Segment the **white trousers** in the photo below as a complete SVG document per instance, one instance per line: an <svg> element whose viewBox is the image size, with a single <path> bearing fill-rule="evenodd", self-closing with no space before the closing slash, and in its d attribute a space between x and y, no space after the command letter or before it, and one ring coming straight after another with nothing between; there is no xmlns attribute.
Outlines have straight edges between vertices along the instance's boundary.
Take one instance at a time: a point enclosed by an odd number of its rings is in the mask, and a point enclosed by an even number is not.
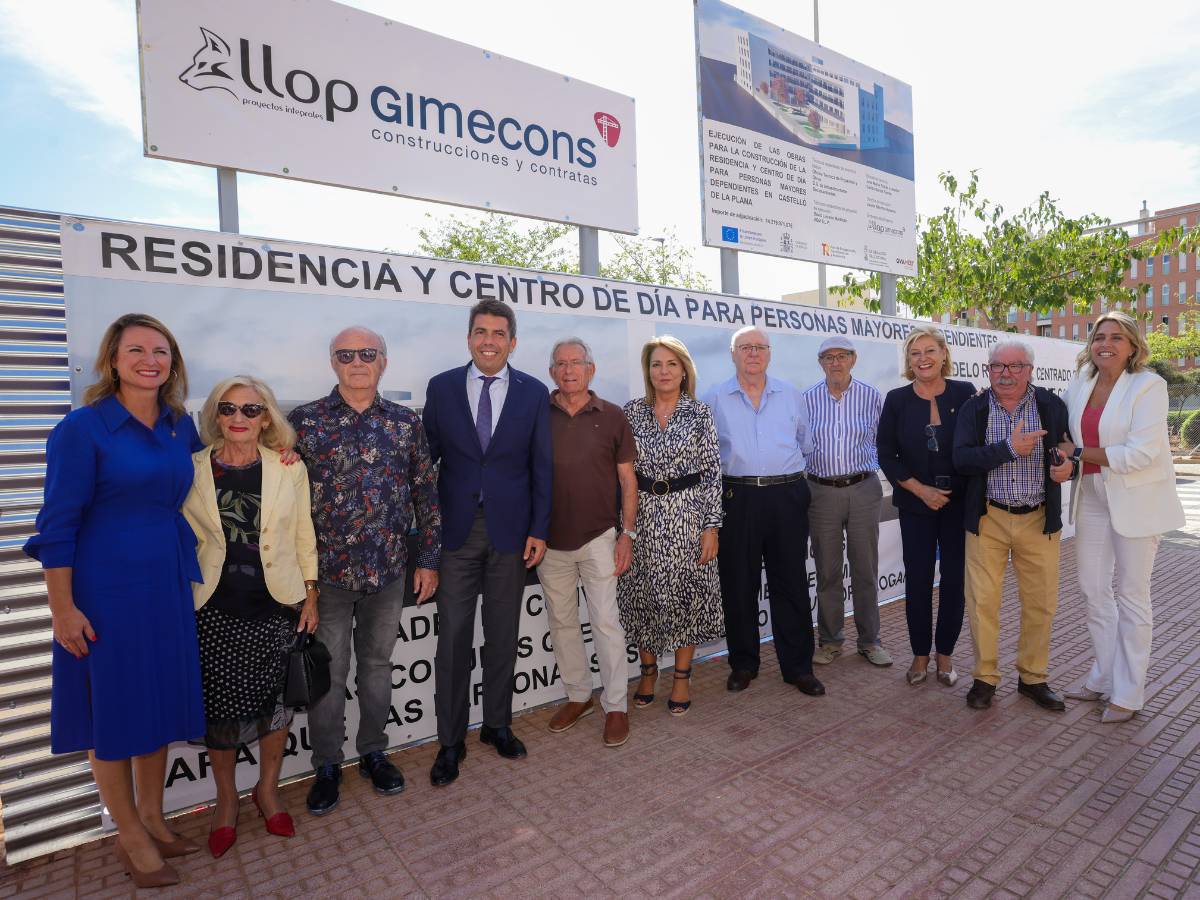
<svg viewBox="0 0 1200 900"><path fill-rule="evenodd" d="M590 630L602 684L601 704L604 712L627 711L628 672L626 636L619 619L614 557L616 532L611 529L575 551L561 551L548 549L537 571L544 593L554 654L570 701L585 702L593 693L592 672L581 629L577 584L582 581L589 614Z"/></svg>
<svg viewBox="0 0 1200 900"><path fill-rule="evenodd" d="M1128 538L1117 533L1112 526L1105 487L1099 474L1083 476L1078 488L1082 491L1077 520L1076 541L1078 582L1087 603L1089 629L1095 654L1095 661L1085 682L1087 688L1109 695L1112 703L1128 709L1139 710L1144 704L1144 689L1152 642L1151 572L1160 540L1159 536Z"/></svg>

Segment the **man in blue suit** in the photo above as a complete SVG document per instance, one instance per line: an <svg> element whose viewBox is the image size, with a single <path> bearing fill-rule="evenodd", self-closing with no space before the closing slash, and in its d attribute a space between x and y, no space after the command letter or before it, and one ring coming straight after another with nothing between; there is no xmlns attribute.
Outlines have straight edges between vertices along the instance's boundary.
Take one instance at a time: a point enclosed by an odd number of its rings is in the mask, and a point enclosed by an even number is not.
<svg viewBox="0 0 1200 900"><path fill-rule="evenodd" d="M526 570L538 565L545 552L550 516L552 464L548 390L538 379L509 367L507 359L516 346L516 320L512 309L501 301L485 300L471 308L467 343L473 362L432 377L427 388L424 422L434 462L440 461L438 488L443 520L443 544L438 602L439 636L435 665L436 683L435 707L441 748L430 773L432 785L441 786L456 780L465 750L476 601L482 592L484 644L482 655L483 705L482 743L492 744L500 755L514 760L526 756L526 749L510 728L513 679Z"/></svg>

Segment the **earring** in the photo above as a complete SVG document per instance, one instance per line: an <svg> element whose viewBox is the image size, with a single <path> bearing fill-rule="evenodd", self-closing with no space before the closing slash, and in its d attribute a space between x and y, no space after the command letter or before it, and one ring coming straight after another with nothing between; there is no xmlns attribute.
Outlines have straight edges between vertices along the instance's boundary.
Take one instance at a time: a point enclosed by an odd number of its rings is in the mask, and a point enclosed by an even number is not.
<svg viewBox="0 0 1200 900"><path fill-rule="evenodd" d="M119 384L120 380L119 378L119 374L115 367L111 367L111 380L115 383Z"/></svg>

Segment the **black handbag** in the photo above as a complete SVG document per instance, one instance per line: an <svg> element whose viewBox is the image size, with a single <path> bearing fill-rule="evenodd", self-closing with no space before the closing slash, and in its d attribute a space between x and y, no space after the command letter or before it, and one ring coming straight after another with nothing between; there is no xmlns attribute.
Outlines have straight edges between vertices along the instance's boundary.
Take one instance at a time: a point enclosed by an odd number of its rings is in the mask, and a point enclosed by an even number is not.
<svg viewBox="0 0 1200 900"><path fill-rule="evenodd" d="M308 707L326 693L331 688L330 666L331 656L326 646L308 632L299 632L288 654L283 701L287 707Z"/></svg>

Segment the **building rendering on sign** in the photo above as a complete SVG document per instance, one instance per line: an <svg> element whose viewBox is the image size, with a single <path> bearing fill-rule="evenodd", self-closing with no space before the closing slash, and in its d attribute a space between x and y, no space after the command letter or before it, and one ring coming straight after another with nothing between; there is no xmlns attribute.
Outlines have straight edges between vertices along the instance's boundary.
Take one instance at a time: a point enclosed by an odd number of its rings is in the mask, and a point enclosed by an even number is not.
<svg viewBox="0 0 1200 900"><path fill-rule="evenodd" d="M745 31L736 32L737 49L736 81L738 85L756 99L779 121L805 143L824 148L855 149L879 149L887 146L884 128L884 88L875 82L869 90L856 80L827 66L822 58L815 55L805 56L785 50L758 36Z"/></svg>

